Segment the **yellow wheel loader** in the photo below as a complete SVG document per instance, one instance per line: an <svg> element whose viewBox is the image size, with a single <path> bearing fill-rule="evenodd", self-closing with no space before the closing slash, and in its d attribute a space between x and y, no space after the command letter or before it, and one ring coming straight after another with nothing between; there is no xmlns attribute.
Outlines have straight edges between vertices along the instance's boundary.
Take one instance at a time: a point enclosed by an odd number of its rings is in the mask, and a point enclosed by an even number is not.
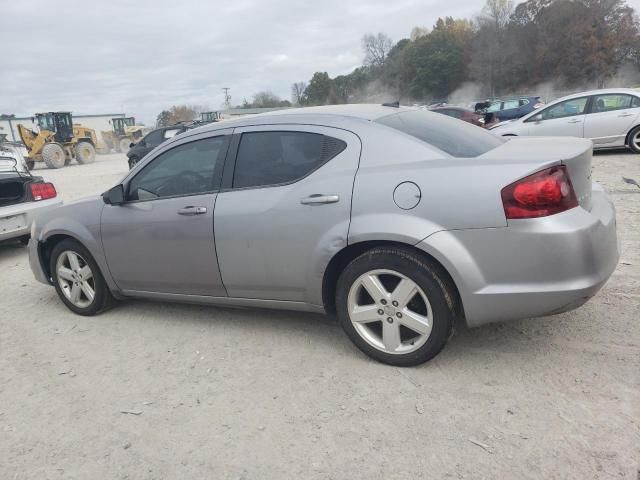
<svg viewBox="0 0 640 480"><path fill-rule="evenodd" d="M135 125L135 117L120 117L112 118L111 122L113 129L110 131L102 131L101 133L108 150L112 150L125 153L129 150L131 143L136 143L143 137L147 130L147 128L141 125Z"/></svg>
<svg viewBox="0 0 640 480"><path fill-rule="evenodd" d="M21 124L17 126L21 139L28 151L27 162L31 167L35 162L42 161L50 168L61 168L68 164L74 159L80 164L92 163L95 158L96 148L99 147L96 134L93 129L74 123L70 112L48 112L46 113L37 113L32 120L37 121L39 132L35 132Z"/></svg>

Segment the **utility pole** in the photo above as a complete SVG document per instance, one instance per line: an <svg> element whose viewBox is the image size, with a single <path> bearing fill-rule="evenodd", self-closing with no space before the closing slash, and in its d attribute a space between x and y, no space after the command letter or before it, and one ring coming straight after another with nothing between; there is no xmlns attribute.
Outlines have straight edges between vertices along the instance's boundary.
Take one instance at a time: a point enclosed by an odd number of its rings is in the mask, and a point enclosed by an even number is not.
<svg viewBox="0 0 640 480"><path fill-rule="evenodd" d="M231 96L229 93L230 87L225 87L221 89L224 91L225 100L224 103L227 109L229 109L231 106L230 102L231 100Z"/></svg>

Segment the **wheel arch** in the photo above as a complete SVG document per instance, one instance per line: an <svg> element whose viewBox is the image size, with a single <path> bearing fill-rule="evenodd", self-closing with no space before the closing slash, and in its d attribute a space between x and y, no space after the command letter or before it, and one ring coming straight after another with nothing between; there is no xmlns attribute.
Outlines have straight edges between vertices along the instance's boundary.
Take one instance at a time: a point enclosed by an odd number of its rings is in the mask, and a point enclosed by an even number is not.
<svg viewBox="0 0 640 480"><path fill-rule="evenodd" d="M57 233L48 237L43 241L38 242L38 256L41 267L47 278L51 282L50 260L52 252L56 245L65 240L70 239L82 244L81 240L67 233Z"/></svg>
<svg viewBox="0 0 640 480"><path fill-rule="evenodd" d="M626 135L625 140L625 145L629 146L630 142L630 138L632 134L636 129L640 128L640 124L635 124L634 126L630 128Z"/></svg>
<svg viewBox="0 0 640 480"><path fill-rule="evenodd" d="M95 148L96 146L92 138L90 137L81 137L83 138L79 138L75 144L76 145L80 143L81 142L86 142L91 144Z"/></svg>
<svg viewBox="0 0 640 480"><path fill-rule="evenodd" d="M334 314L336 310L335 299L337 285L339 276L346 266L353 260L364 253L374 248L381 247L398 247L409 251L428 260L437 270L456 297L456 315L460 318L464 319L464 310L460 294L458 287L447 269L433 256L413 245L396 241L380 240L372 240L351 244L336 253L329 262L323 276L322 287L322 299L325 310L329 313Z"/></svg>

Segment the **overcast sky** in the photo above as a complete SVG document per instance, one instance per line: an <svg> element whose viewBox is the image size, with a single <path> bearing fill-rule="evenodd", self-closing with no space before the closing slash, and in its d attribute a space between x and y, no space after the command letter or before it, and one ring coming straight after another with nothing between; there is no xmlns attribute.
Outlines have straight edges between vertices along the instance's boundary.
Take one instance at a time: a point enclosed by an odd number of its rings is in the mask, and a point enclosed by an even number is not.
<svg viewBox="0 0 640 480"><path fill-rule="evenodd" d="M70 1L36 1L0 0L0 37L2 48L0 67L0 113L31 115L38 111L69 110L76 114L125 112L151 125L161 110L175 104L205 104L218 110L224 101L222 87L231 87L232 104L240 104L244 98L250 101L255 92L268 89L285 99L290 99L290 86L295 81L307 81L315 71L326 71L332 76L347 73L360 64L363 56L360 40L365 33L384 32L395 41L408 36L414 26L431 27L439 16L470 18L478 14L485 0L336 0L307 2L298 0L238 0L216 1L197 0L147 1L96 0ZM638 10L640 0L628 1Z"/></svg>

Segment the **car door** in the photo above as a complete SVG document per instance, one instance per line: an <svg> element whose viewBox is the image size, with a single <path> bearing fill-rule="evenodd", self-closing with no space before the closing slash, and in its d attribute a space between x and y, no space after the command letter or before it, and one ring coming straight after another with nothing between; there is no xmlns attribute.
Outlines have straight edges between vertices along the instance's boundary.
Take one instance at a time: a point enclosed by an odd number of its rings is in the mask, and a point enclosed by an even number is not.
<svg viewBox="0 0 640 480"><path fill-rule="evenodd" d="M120 205L105 205L101 218L101 234L109 269L117 285L126 292L130 291L217 296L226 296L217 264L213 231L213 212L232 129L227 129L206 134L192 135L171 143L161 150L138 171L124 182L125 202Z"/></svg>
<svg viewBox="0 0 640 480"><path fill-rule="evenodd" d="M627 133L635 123L640 111L640 98L627 94L603 94L593 96L589 111L585 119L584 136L593 140L595 146L624 146Z"/></svg>
<svg viewBox="0 0 640 480"><path fill-rule="evenodd" d="M317 284L320 291L322 271L319 266L327 263L333 254L346 246L350 219L351 199L354 178L358 165L361 146L358 136L344 130L318 126L279 125L241 128L235 130L234 170L225 168L224 189L216 201L214 228L218 257L222 279L230 297L296 301L309 301L305 294L308 285Z"/></svg>
<svg viewBox="0 0 640 480"><path fill-rule="evenodd" d="M579 97L581 98L570 99L547 107L539 111L535 114L527 118L524 122L527 126L528 135L537 136L562 136L583 137L585 114L589 97Z"/></svg>

